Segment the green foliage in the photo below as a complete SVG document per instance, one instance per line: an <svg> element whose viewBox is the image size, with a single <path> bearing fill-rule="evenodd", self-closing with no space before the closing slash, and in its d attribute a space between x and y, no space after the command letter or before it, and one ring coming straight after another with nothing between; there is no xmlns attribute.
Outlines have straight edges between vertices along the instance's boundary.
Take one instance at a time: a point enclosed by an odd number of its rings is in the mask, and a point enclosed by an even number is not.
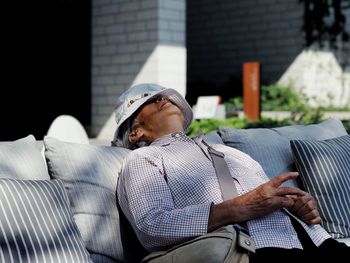
<svg viewBox="0 0 350 263"><path fill-rule="evenodd" d="M227 113L234 113L234 112L243 110L243 101L242 97L238 96L239 97L232 98L225 102L224 101L225 108Z"/></svg>
<svg viewBox="0 0 350 263"><path fill-rule="evenodd" d="M254 122L249 121L247 118L233 117L229 117L224 120L210 119L194 120L187 131L187 134L192 137L199 132L202 132L206 134L212 131L217 130L219 126L225 126L237 128L268 128L279 127L288 125L303 124L312 124L319 123L325 119L323 113L326 109L321 107L313 108L308 105L308 98L301 94L296 93L291 87L286 87L276 84L266 86L262 86L261 98L262 110L267 111L290 111L290 116L284 119L275 119L263 117L258 121ZM235 97L224 103L228 116L234 116L233 113L243 109L243 102L241 97ZM343 124L350 135L350 120L342 120Z"/></svg>
<svg viewBox="0 0 350 263"><path fill-rule="evenodd" d="M248 118L242 117L231 117L224 120L212 119L208 119L194 120L191 124L187 131L187 133L191 138L200 132L206 134L219 128L219 126L224 126L243 129L248 128L269 128L278 127L295 124L296 123L289 118L287 118L280 120L263 117L258 121L252 122L247 119Z"/></svg>
<svg viewBox="0 0 350 263"><path fill-rule="evenodd" d="M243 128L247 127L249 121L245 118L233 117L230 118L226 118L225 120L212 119L208 119L194 120L191 124L187 131L187 134L191 137L199 133L200 132L202 132L206 134L214 130L217 130L219 126L226 126L239 128Z"/></svg>
<svg viewBox="0 0 350 263"><path fill-rule="evenodd" d="M350 106L346 107L325 107L321 106L315 107L311 107L309 103L309 98L304 94L300 94L294 91L294 89L290 86L286 86L275 84L266 86L262 86L261 102L263 111L288 111L291 113L290 118L290 122L297 124L302 123L307 124L314 123L318 123L324 119L324 112L329 111L350 111Z"/></svg>
<svg viewBox="0 0 350 263"><path fill-rule="evenodd" d="M313 108L309 106L309 98L304 94L300 94L295 91L291 86L285 86L278 84L273 84L269 85L262 85L261 92L261 107L262 111L282 111L303 112L313 110L314 112L319 111L350 111L350 105L347 107L337 107L333 106ZM230 98L229 100L224 102L226 112L229 112L243 110L243 98L239 96L234 98Z"/></svg>
<svg viewBox="0 0 350 263"><path fill-rule="evenodd" d="M277 84L273 84L269 85L263 85L261 89L261 105L262 111L289 111L291 115L288 121L292 123L317 123L323 119L323 109L320 107L314 108L309 106L307 96L295 92L291 86L285 86ZM224 103L228 116L233 116L235 111L243 110L243 101L241 97L237 97L229 100Z"/></svg>
<svg viewBox="0 0 350 263"><path fill-rule="evenodd" d="M278 84L274 84L266 86L264 84L261 89L261 105L263 111L283 111L300 110L304 110L307 106L306 107L307 102L306 97L294 91L290 85L286 87Z"/></svg>

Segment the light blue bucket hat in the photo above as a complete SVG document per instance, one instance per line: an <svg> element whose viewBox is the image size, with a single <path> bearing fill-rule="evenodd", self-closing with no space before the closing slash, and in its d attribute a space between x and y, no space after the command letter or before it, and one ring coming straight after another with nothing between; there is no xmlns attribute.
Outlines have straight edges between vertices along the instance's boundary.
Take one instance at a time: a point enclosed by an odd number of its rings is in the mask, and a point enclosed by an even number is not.
<svg viewBox="0 0 350 263"><path fill-rule="evenodd" d="M118 97L115 107L115 118L117 126L114 134L114 138L112 142L115 145L123 145L119 141L121 138L120 129L123 123L129 118L145 103L156 96L160 95L165 97L177 106L182 112L184 116L185 120L184 125L184 129L187 129L190 125L192 121L193 117L193 112L191 107L185 99L180 93L175 90L170 88L166 88L157 84L149 83L145 83L143 84L139 84L131 87Z"/></svg>

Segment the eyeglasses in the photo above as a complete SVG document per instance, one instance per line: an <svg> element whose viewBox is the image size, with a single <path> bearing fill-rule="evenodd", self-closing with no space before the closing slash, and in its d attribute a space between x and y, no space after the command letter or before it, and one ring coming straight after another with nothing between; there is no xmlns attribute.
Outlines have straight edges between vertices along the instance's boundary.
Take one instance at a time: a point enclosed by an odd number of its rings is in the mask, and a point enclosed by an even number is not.
<svg viewBox="0 0 350 263"><path fill-rule="evenodd" d="M140 97L135 97L131 99L128 101L128 105L127 106L129 107L138 100L146 97L152 95L149 93L144 93L139 96ZM165 97L161 96L154 96L156 97L152 98L145 103L150 104L155 102L159 102L165 99Z"/></svg>
<svg viewBox="0 0 350 263"><path fill-rule="evenodd" d="M127 107L129 107L138 100L139 100L152 94L148 93L142 93L140 96L136 97L133 98L128 101Z"/></svg>
<svg viewBox="0 0 350 263"><path fill-rule="evenodd" d="M150 99L146 102L147 104L156 103L157 103L164 100L166 98L162 96L156 96Z"/></svg>

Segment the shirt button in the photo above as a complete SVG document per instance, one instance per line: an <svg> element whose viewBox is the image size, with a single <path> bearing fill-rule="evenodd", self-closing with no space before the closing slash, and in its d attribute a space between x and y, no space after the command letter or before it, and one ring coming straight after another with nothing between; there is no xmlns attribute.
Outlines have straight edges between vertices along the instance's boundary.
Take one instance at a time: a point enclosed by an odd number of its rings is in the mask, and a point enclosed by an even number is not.
<svg viewBox="0 0 350 263"><path fill-rule="evenodd" d="M176 133L175 136L177 138L181 137L180 136L180 134Z"/></svg>

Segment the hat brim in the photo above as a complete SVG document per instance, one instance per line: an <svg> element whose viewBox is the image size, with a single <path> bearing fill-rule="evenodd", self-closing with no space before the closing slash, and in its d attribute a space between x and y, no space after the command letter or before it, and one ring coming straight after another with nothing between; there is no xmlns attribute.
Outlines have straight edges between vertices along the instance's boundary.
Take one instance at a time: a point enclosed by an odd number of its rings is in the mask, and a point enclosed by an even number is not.
<svg viewBox="0 0 350 263"><path fill-rule="evenodd" d="M144 97L136 100L132 105L128 105L125 103L119 107L123 107L117 111L125 112L117 122L117 128L114 135L114 141L118 140L117 139L119 134L119 130L120 126L147 102L156 96L162 95L168 99L178 107L182 112L184 116L184 130L186 130L190 125L193 119L193 112L191 107L185 99L179 92L171 88L167 88L159 91L149 92L150 95Z"/></svg>

